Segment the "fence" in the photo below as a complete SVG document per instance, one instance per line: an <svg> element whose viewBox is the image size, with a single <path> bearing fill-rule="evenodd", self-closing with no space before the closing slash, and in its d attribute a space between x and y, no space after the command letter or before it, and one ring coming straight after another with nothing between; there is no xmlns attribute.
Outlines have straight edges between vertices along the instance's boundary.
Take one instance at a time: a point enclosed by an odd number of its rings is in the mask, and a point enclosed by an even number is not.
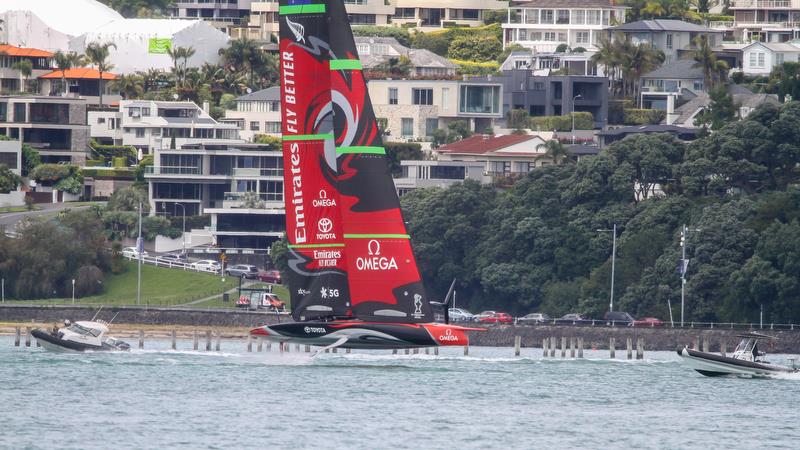
<svg viewBox="0 0 800 450"><path fill-rule="evenodd" d="M142 263L149 264L160 267L175 268L185 270L189 270L197 272L216 274L220 274L221 267L219 268L213 268L207 265L198 265L195 263L184 262L165 259L162 257L145 256L142 257ZM138 261L139 258L129 254L130 255L123 255L124 258L133 261Z"/></svg>

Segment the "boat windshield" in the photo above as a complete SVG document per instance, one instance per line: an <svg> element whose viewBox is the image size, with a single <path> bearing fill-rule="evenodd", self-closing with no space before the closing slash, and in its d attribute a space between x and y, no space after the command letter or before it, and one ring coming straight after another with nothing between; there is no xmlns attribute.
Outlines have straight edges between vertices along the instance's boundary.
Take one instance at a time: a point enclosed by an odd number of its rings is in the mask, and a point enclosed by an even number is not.
<svg viewBox="0 0 800 450"><path fill-rule="evenodd" d="M71 324L67 329L78 334L97 337L101 334L101 330L87 328L77 324Z"/></svg>
<svg viewBox="0 0 800 450"><path fill-rule="evenodd" d="M735 352L751 352L757 340L752 338L743 338L738 345L735 350Z"/></svg>

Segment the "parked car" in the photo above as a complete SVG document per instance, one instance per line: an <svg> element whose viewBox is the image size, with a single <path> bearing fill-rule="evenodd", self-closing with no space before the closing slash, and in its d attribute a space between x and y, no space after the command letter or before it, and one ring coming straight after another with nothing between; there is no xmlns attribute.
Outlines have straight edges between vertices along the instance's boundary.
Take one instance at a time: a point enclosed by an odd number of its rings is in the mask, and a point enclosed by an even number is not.
<svg viewBox="0 0 800 450"><path fill-rule="evenodd" d="M225 273L229 275L229 276L242 277L250 279L256 279L259 273L258 269L254 266L250 265L238 264L236 265L232 265L225 269Z"/></svg>
<svg viewBox="0 0 800 450"><path fill-rule="evenodd" d="M130 258L134 258L139 259L140 255L136 247L125 247L121 252L124 258L125 257ZM146 250L141 253L141 256L147 256L148 252Z"/></svg>
<svg viewBox="0 0 800 450"><path fill-rule="evenodd" d="M219 262L212 260L201 260L190 264L190 268L194 270L210 272L214 273L218 273L221 269L221 265Z"/></svg>
<svg viewBox="0 0 800 450"><path fill-rule="evenodd" d="M518 319L518 322L522 324L541 324L549 322L552 319L547 314L541 313L530 313Z"/></svg>
<svg viewBox="0 0 800 450"><path fill-rule="evenodd" d="M277 284L281 284L282 280L280 271L276 270L269 270L265 271L260 271L258 275L258 280L265 282Z"/></svg>
<svg viewBox="0 0 800 450"><path fill-rule="evenodd" d="M449 317L451 321L456 322L473 321L474 315L468 311L464 309L458 308L449 308Z"/></svg>
<svg viewBox="0 0 800 450"><path fill-rule="evenodd" d="M561 324L581 324L591 322L591 319L583 314L577 313L571 313L563 316L557 319L556 318L556 323Z"/></svg>
<svg viewBox="0 0 800 450"><path fill-rule="evenodd" d="M664 325L663 321L657 318L651 317L643 317L645 318L638 319L633 322L633 327L659 327Z"/></svg>
<svg viewBox="0 0 800 450"><path fill-rule="evenodd" d="M496 311L487 310L475 315L473 315L473 321L477 322L481 321L481 319L488 317L494 316L496 313Z"/></svg>
<svg viewBox="0 0 800 450"><path fill-rule="evenodd" d="M169 253L167 254L161 255L157 257L158 260L164 262L178 262L183 263L187 262L188 259L185 253Z"/></svg>
<svg viewBox="0 0 800 450"><path fill-rule="evenodd" d="M635 320L632 315L626 312L614 311L608 311L604 316L604 320L609 324L615 325L619 325L632 326Z"/></svg>
<svg viewBox="0 0 800 450"><path fill-rule="evenodd" d="M478 320L481 323L513 323L514 321L513 317L506 313L500 312L496 312L492 315L483 317Z"/></svg>

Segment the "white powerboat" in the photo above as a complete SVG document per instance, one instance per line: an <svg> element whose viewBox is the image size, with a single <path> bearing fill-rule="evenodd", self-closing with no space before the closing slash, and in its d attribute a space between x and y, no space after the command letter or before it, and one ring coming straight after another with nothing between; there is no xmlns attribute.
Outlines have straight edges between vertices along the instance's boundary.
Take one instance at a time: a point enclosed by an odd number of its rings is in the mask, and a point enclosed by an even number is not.
<svg viewBox="0 0 800 450"><path fill-rule="evenodd" d="M741 375L760 376L778 373L788 373L797 372L798 369L770 363L765 360L766 353L758 350L758 340L775 340L775 337L769 336L754 332L749 332L735 336L742 339L731 356L723 356L716 354L689 349L688 346L678 350L678 354L685 364L705 376Z"/></svg>
<svg viewBox="0 0 800 450"><path fill-rule="evenodd" d="M65 327L51 330L35 329L31 333L46 350L64 352L100 351L125 351L130 350L130 345L113 337L107 337L108 327L106 323L101 321L79 321L74 323L67 323Z"/></svg>

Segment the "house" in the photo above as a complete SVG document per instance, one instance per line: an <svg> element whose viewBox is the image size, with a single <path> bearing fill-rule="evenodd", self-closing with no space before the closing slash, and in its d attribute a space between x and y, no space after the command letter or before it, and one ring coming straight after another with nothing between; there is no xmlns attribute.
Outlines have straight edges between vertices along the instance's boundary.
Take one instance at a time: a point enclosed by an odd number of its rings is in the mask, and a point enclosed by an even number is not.
<svg viewBox="0 0 800 450"><path fill-rule="evenodd" d="M72 68L64 71L56 70L39 77L42 93L49 95L65 95L85 98L89 104L99 104L99 96L101 88L100 73L95 68ZM118 78L115 73L104 72L102 75L103 105L117 104L121 99L119 92L114 90L112 81ZM65 81L67 86L62 86Z"/></svg>
<svg viewBox="0 0 800 450"><path fill-rule="evenodd" d="M151 215L179 216L184 213L188 216L211 214L211 227L212 243L221 248L258 249L263 252L285 232L285 216L283 198L283 163L282 150L268 145L250 144L223 144L201 143L184 145L176 149L168 148L155 148L154 165L145 172ZM260 205L244 204L241 196L250 192L255 193Z"/></svg>
<svg viewBox="0 0 800 450"><path fill-rule="evenodd" d="M772 43L781 43L800 38L800 0L731 0L729 8L734 17L733 30L736 39L742 42L752 42L756 41Z"/></svg>
<svg viewBox="0 0 800 450"><path fill-rule="evenodd" d="M150 154L159 149L180 148L188 144L237 144L245 142L239 138L239 128L234 124L217 122L203 109L188 101L177 101L173 102L141 100L122 100L116 110L94 110L87 113L92 138L103 144L132 146L140 150L145 154Z"/></svg>
<svg viewBox="0 0 800 450"><path fill-rule="evenodd" d="M447 77L454 76L458 66L447 59L436 54L426 49L411 49L400 44L395 38L385 37L368 37L356 36L355 41L360 61L365 70L380 72L386 68L392 59L398 59L402 57L407 57L411 64L411 77Z"/></svg>
<svg viewBox="0 0 800 450"><path fill-rule="evenodd" d="M478 26L483 25L484 15L486 11L507 9L509 2L502 0L395 0L395 13L390 20L394 24L402 25L413 24L415 28L424 32L451 26Z"/></svg>
<svg viewBox="0 0 800 450"><path fill-rule="evenodd" d="M580 47L593 52L601 38L614 23L624 22L626 8L614 0L530 0L528 1L511 1L507 21L502 24L504 46L513 43L542 52L554 52L562 43L573 49Z"/></svg>
<svg viewBox="0 0 800 450"><path fill-rule="evenodd" d="M178 19L200 19L208 22L223 31L227 31L231 27L241 24L250 14L252 0L228 0L224 1L190 0L175 0L172 4L169 10L169 16Z"/></svg>
<svg viewBox="0 0 800 450"><path fill-rule="evenodd" d="M484 164L486 174L495 178L504 178L524 175L537 167L552 164L552 160L546 153L545 143L554 137L552 132L541 132L534 135L494 135L477 134L465 139L448 144L436 149L440 161L451 161L480 162Z"/></svg>
<svg viewBox="0 0 800 450"><path fill-rule="evenodd" d="M641 126L629 126L610 129L598 132L599 146L601 149L614 142L621 140L630 135L643 134L668 133L672 134L679 139L685 141L691 141L696 139L699 135L701 131L696 128L690 128L673 125L643 125Z"/></svg>
<svg viewBox="0 0 800 450"><path fill-rule="evenodd" d="M0 44L0 94L5 94L23 92L27 92L36 93L40 91L37 79L41 76L51 71L53 64L53 53L39 49L19 47L5 44ZM28 61L31 63L32 71L31 75L26 79L20 70L16 69L14 65L23 61Z"/></svg>
<svg viewBox="0 0 800 450"><path fill-rule="evenodd" d="M704 85L704 75L702 70L693 59L685 59L666 64L641 76L641 104L643 108L650 109L670 110L669 103L678 98L687 100L707 91Z"/></svg>
<svg viewBox="0 0 800 450"><path fill-rule="evenodd" d="M580 144L575 144L571 145L565 145L568 154L572 159L578 162L587 157L595 156L600 153L600 148L594 145Z"/></svg>
<svg viewBox="0 0 800 450"><path fill-rule="evenodd" d="M691 99L684 104L667 113L664 124L675 125L690 128L696 128L700 127L695 123L696 118L712 104L711 99L708 94L703 94ZM727 87L733 99L733 103L737 106L737 117L741 119L745 118L756 108L761 105L769 103L775 105L781 104L777 95L773 94L755 93L741 86L732 84Z"/></svg>
<svg viewBox="0 0 800 450"><path fill-rule="evenodd" d="M219 121L223 124L235 124L239 131L239 138L252 142L256 135L263 134L279 137L281 133L280 90L279 85L241 96L236 99L236 109L225 111L225 118Z"/></svg>
<svg viewBox="0 0 800 450"><path fill-rule="evenodd" d="M665 63L670 63L688 56L696 47L695 38L700 37L705 37L712 48L722 42L723 31L714 30L704 26L678 20L654 19L656 20L643 20L626 23L608 29L609 39L613 39L616 35L621 35L630 42L636 45L649 45L665 54Z"/></svg>
<svg viewBox="0 0 800 450"><path fill-rule="evenodd" d="M500 71L507 71L515 69L524 69L531 70L536 75L546 76L551 74L570 75L584 75L605 76L602 65L599 66L590 61L595 52L536 52L532 50L526 51L512 51L501 65Z"/></svg>
<svg viewBox="0 0 800 450"><path fill-rule="evenodd" d="M503 86L503 115L511 109L525 109L532 117L568 115L571 111L592 113L594 121L595 128L602 128L607 121L608 109L608 79L604 77L588 76L536 76L533 71L516 69L502 72L498 75L487 77L474 77L474 81L482 80L500 82Z"/></svg>
<svg viewBox="0 0 800 450"><path fill-rule="evenodd" d="M798 62L800 54L800 46L793 43L776 43L754 42L742 48L742 72L748 75L769 75L773 68L781 65L785 62Z"/></svg>
<svg viewBox="0 0 800 450"><path fill-rule="evenodd" d="M31 95L14 95L10 96L0 96L0 135L4 135L29 145L38 151L43 163L56 163L65 162L83 165L86 161L89 148L89 137L90 129L87 123L87 104L85 99L81 98L35 96Z"/></svg>
<svg viewBox="0 0 800 450"><path fill-rule="evenodd" d="M0 165L5 165L15 174L21 176L22 158L21 142L17 140L0 140ZM24 205L25 193L21 191L19 185L18 188L6 193L0 192L0 207L17 206Z"/></svg>
<svg viewBox="0 0 800 450"><path fill-rule="evenodd" d="M399 197L415 189L435 187L445 188L462 182L467 179L475 180L488 185L492 178L485 174L485 163L480 161L453 161L431 160L400 161L402 168L402 176L393 179Z"/></svg>
<svg viewBox="0 0 800 450"><path fill-rule="evenodd" d="M502 84L488 81L438 80L410 80L374 79L369 81L368 88L374 111L379 123L385 123L385 130L394 139L415 140L430 139L436 129L446 129L448 124L457 120L466 121L472 130L482 131L493 126L494 121L503 117L501 106L502 92Z"/></svg>

